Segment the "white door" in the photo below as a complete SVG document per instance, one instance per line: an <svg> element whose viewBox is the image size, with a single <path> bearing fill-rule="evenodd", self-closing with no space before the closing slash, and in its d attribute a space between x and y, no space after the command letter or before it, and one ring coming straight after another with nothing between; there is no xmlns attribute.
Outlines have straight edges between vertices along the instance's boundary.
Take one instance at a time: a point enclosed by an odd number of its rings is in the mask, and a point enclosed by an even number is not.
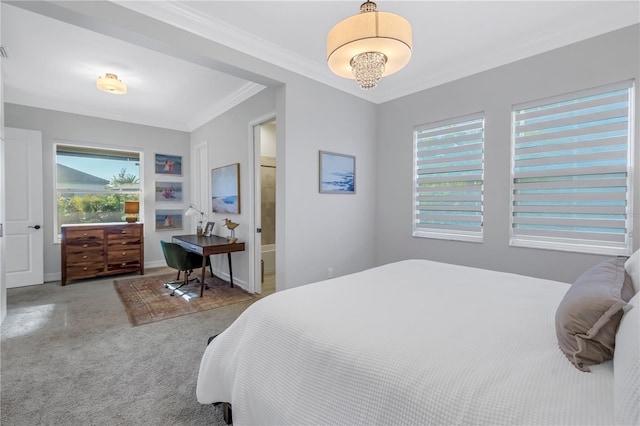
<svg viewBox="0 0 640 426"><path fill-rule="evenodd" d="M5 128L5 211L6 227L5 231L6 243L6 283L8 288L40 284L44 283L43 246L43 210L42 137L41 132L37 131L11 128Z"/></svg>

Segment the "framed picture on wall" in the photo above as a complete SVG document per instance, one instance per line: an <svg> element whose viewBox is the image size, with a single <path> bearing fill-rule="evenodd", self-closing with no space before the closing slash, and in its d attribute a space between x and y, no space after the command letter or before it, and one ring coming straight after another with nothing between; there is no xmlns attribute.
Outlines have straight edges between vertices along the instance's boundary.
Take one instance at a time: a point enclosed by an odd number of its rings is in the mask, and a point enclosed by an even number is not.
<svg viewBox="0 0 640 426"><path fill-rule="evenodd" d="M155 228L157 231L166 230L179 230L183 229L183 209L155 209Z"/></svg>
<svg viewBox="0 0 640 426"><path fill-rule="evenodd" d="M155 153L155 174L164 174L169 175L182 176L182 156L162 154Z"/></svg>
<svg viewBox="0 0 640 426"><path fill-rule="evenodd" d="M183 202L183 182L156 181L155 186L155 201L178 202Z"/></svg>
<svg viewBox="0 0 640 426"><path fill-rule="evenodd" d="M240 213L240 190L239 163L235 163L230 165L218 168L212 169L211 174L212 202L212 212L227 213Z"/></svg>
<svg viewBox="0 0 640 426"><path fill-rule="evenodd" d="M355 156L347 155L324 151L319 151L319 193L349 194L355 194Z"/></svg>

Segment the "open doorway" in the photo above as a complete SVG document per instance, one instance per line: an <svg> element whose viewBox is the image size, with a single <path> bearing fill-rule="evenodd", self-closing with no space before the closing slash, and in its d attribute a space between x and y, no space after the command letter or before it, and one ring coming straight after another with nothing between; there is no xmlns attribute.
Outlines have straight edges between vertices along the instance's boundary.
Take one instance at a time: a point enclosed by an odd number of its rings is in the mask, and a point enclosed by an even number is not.
<svg viewBox="0 0 640 426"><path fill-rule="evenodd" d="M254 220L255 224L254 275L254 286L255 292L264 295L275 292L276 284L276 270L275 266L276 244L276 119L272 117L264 121L260 122L253 127L254 160Z"/></svg>

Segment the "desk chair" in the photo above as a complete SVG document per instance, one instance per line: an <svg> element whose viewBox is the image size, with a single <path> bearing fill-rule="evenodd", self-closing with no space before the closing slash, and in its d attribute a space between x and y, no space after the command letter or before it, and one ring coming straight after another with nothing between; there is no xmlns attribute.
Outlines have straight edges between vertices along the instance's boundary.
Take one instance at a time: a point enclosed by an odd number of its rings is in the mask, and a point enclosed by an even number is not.
<svg viewBox="0 0 640 426"><path fill-rule="evenodd" d="M177 287L175 287L170 295L174 296L176 290L182 287L192 281L199 281L198 277L189 279L194 269L201 268L203 263L201 255L194 253L188 251L179 245L171 242L161 241L161 245L167 265L170 267L178 270L176 280L164 283L165 288L168 288L172 284L181 284ZM212 268L209 257L207 255L206 264L210 270L212 277L213 275ZM184 279L180 281L180 276L181 272L184 272ZM205 283L205 288L208 288Z"/></svg>

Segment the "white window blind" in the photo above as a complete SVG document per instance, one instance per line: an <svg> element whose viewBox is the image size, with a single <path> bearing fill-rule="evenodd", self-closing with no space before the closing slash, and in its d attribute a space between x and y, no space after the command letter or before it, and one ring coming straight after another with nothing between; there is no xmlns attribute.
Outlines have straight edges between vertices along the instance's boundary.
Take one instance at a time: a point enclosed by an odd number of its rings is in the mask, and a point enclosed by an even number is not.
<svg viewBox="0 0 640 426"><path fill-rule="evenodd" d="M481 113L445 121L418 126L414 130L414 163L415 167L414 188L414 215L413 236L468 241L482 241L483 231L484 115Z"/></svg>
<svg viewBox="0 0 640 426"><path fill-rule="evenodd" d="M631 127L633 82L629 81L556 98L513 106L513 160L511 245L605 254L623 255L631 253L631 166L632 134Z"/></svg>

